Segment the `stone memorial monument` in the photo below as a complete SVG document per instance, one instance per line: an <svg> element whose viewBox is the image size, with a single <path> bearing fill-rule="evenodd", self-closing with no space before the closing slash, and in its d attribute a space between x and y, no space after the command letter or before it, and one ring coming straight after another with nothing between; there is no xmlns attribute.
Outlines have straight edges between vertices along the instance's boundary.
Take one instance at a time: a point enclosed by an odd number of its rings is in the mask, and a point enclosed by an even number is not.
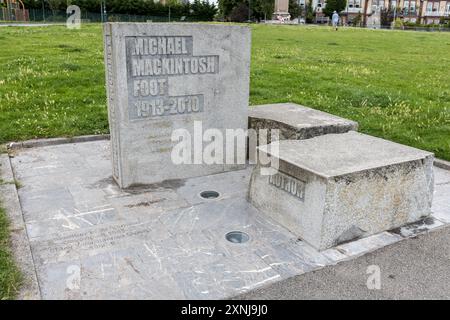
<svg viewBox="0 0 450 320"><path fill-rule="evenodd" d="M206 143L202 138L202 133L209 129L217 129L223 132L227 129L247 129L247 119L251 33L249 27L241 26L209 25L205 24L107 23L104 27L105 58L109 117L111 136L113 171L113 177L122 188L143 184L150 184L172 179L179 179L222 172L242 167L240 164L206 164L202 161L201 152ZM172 155L173 148L179 141L173 139L172 135L177 128L188 132L184 137L193 150L190 156L191 163L177 164L173 162Z"/></svg>
<svg viewBox="0 0 450 320"><path fill-rule="evenodd" d="M336 134L327 134L304 140L283 140L273 143L279 143L278 151L272 152L275 148L268 149L268 145L258 147L260 151L278 159L279 167L278 172L272 175L260 175L260 164L254 168L250 184L249 199L254 206L318 249L323 250L351 240L392 229L417 221L431 213L434 180L433 175L433 154L431 153L352 131L346 133Z"/></svg>

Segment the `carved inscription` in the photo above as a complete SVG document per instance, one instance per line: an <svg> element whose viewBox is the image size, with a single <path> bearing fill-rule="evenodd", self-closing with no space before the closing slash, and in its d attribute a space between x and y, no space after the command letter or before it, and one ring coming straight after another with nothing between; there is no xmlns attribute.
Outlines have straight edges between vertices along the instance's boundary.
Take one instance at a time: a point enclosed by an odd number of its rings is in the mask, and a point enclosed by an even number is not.
<svg viewBox="0 0 450 320"><path fill-rule="evenodd" d="M130 238L134 238L135 240L143 238L145 239L151 231L151 222L147 223L135 225L121 224L108 226L82 231L69 233L47 241L40 241L38 250L41 254L46 253L53 255L59 254L63 251L82 250L93 250L112 247L125 241L131 241Z"/></svg>
<svg viewBox="0 0 450 320"><path fill-rule="evenodd" d="M284 174L280 172L276 173L276 174L269 176L269 184L270 184L298 198L303 201L305 197L305 182Z"/></svg>
<svg viewBox="0 0 450 320"><path fill-rule="evenodd" d="M170 78L176 76L215 74L219 72L219 57L215 55L207 56L193 56L193 36L149 36L147 37L126 37L127 75L129 94L129 116L130 120L146 119L164 116L185 114L203 112L204 106L204 95L198 92L189 95L169 96Z"/></svg>

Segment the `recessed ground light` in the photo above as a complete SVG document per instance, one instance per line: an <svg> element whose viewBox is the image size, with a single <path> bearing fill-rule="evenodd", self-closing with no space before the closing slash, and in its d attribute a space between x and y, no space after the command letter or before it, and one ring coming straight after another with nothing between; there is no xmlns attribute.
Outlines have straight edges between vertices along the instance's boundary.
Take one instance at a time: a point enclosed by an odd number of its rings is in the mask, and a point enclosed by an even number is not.
<svg viewBox="0 0 450 320"><path fill-rule="evenodd" d="M205 199L213 199L218 198L220 194L218 192L214 191L204 191L200 193L200 196Z"/></svg>
<svg viewBox="0 0 450 320"><path fill-rule="evenodd" d="M234 231L227 233L225 236L226 240L227 240L232 243L244 243L248 241L249 241L250 238L249 235L243 232L239 231Z"/></svg>

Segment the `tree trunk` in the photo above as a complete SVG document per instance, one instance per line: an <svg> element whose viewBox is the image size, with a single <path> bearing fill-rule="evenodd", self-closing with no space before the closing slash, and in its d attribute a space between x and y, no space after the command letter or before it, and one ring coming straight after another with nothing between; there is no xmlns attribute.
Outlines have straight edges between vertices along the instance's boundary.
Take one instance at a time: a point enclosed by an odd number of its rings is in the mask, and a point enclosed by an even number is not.
<svg viewBox="0 0 450 320"><path fill-rule="evenodd" d="M363 27L366 27L367 21L367 14L368 4L369 0L364 0L364 4L363 17Z"/></svg>

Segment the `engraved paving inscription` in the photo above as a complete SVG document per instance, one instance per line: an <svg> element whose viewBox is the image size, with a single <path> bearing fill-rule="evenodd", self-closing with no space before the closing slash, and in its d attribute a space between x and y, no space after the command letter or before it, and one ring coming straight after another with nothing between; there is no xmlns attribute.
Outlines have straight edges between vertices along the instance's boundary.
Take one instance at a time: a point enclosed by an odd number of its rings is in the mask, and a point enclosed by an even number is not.
<svg viewBox="0 0 450 320"><path fill-rule="evenodd" d="M270 184L298 198L304 202L305 196L305 182L296 179L292 177L279 172L275 174L270 176L269 177L269 184Z"/></svg>
<svg viewBox="0 0 450 320"><path fill-rule="evenodd" d="M198 92L189 95L169 96L170 78L176 76L214 74L219 72L219 56L213 55L193 56L193 36L152 36L140 37L126 37L127 77L129 92L129 120L135 120L153 118L164 116L203 112L204 106L204 95Z"/></svg>

